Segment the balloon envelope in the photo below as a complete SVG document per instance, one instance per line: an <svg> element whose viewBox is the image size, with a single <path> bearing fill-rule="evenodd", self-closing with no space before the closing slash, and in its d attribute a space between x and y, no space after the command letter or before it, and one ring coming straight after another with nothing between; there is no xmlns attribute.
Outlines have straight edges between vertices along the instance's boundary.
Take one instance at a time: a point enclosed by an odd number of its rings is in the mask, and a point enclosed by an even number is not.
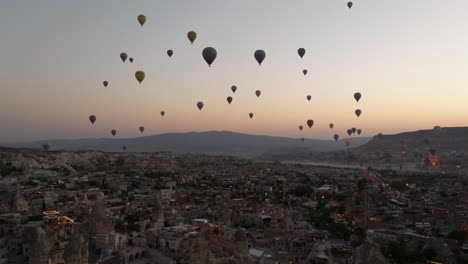
<svg viewBox="0 0 468 264"><path fill-rule="evenodd" d="M350 137L352 133L352 131L353 130L349 129L348 128L347 133Z"/></svg>
<svg viewBox="0 0 468 264"><path fill-rule="evenodd" d="M187 37L191 43L192 44L193 44L197 37L197 33L194 31L190 31L187 33Z"/></svg>
<svg viewBox="0 0 468 264"><path fill-rule="evenodd" d="M131 56L129 59L130 63L133 63L134 60Z"/></svg>
<svg viewBox="0 0 468 264"><path fill-rule="evenodd" d="M314 122L313 120L309 119L310 120L306 120L308 121L306 122L309 128L311 128L313 126Z"/></svg>
<svg viewBox="0 0 468 264"><path fill-rule="evenodd" d="M359 135L361 135L362 131L361 129L357 129L358 136Z"/></svg>
<svg viewBox="0 0 468 264"><path fill-rule="evenodd" d="M202 55L204 59L211 68L211 66L212 62L213 63L217 56L217 50L212 47L207 47L202 51Z"/></svg>
<svg viewBox="0 0 468 264"><path fill-rule="evenodd" d="M117 130L111 130L112 137L113 136L115 136L117 132L115 131Z"/></svg>
<svg viewBox="0 0 468 264"><path fill-rule="evenodd" d="M167 55L170 57L172 57L173 53L173 50L167 50Z"/></svg>
<svg viewBox="0 0 468 264"><path fill-rule="evenodd" d="M361 115L362 111L360 109L356 109L355 112L356 116L359 117Z"/></svg>
<svg viewBox="0 0 468 264"><path fill-rule="evenodd" d="M142 82L145 78L145 73L142 71L138 71L135 73L135 77L140 84L142 83Z"/></svg>
<svg viewBox="0 0 468 264"><path fill-rule="evenodd" d="M306 75L308 71L305 69L303 71L304 76L305 75Z"/></svg>
<svg viewBox="0 0 468 264"><path fill-rule="evenodd" d="M122 53L121 52L120 57L123 62L125 62L128 56L126 53Z"/></svg>
<svg viewBox="0 0 468 264"><path fill-rule="evenodd" d="M96 120L96 116L94 115L90 115L89 117L89 121L93 124L94 124Z"/></svg>
<svg viewBox="0 0 468 264"><path fill-rule="evenodd" d="M231 89L233 93L235 93L237 89L237 86L233 85L232 87L231 85Z"/></svg>
<svg viewBox="0 0 468 264"><path fill-rule="evenodd" d="M139 130L142 134L143 133L145 129L142 125L141 127L140 125Z"/></svg>
<svg viewBox="0 0 468 264"><path fill-rule="evenodd" d="M261 91L260 90L256 90L255 95L256 93L257 98L258 97L261 95Z"/></svg>
<svg viewBox="0 0 468 264"><path fill-rule="evenodd" d="M353 127L352 129L351 127L352 133L356 133L356 131L357 129Z"/></svg>
<svg viewBox="0 0 468 264"><path fill-rule="evenodd" d="M354 98L358 103L361 98L361 93L357 92L354 94Z"/></svg>
<svg viewBox="0 0 468 264"><path fill-rule="evenodd" d="M261 50L256 50L254 54L254 56L256 60L259 64L260 66L264 60L266 56L266 55L265 51Z"/></svg>
<svg viewBox="0 0 468 264"><path fill-rule="evenodd" d="M108 86L108 82L106 81L103 82L104 87L107 87Z"/></svg>
<svg viewBox="0 0 468 264"><path fill-rule="evenodd" d="M333 136L335 140L336 142L339 138L339 136L340 135L336 134Z"/></svg>
<svg viewBox="0 0 468 264"><path fill-rule="evenodd" d="M160 113L162 117L163 116L165 115L165 111L161 111Z"/></svg>
<svg viewBox="0 0 468 264"><path fill-rule="evenodd" d="M301 57L299 58L303 58L304 54L305 56L306 50L303 48L299 48L297 52L299 53L297 54Z"/></svg>
<svg viewBox="0 0 468 264"><path fill-rule="evenodd" d="M202 102L198 102L197 105L198 109L201 111L204 106L204 103Z"/></svg>
<svg viewBox="0 0 468 264"><path fill-rule="evenodd" d="M298 127L301 132L303 130L303 126L301 125Z"/></svg>
<svg viewBox="0 0 468 264"><path fill-rule="evenodd" d="M351 9L353 5L353 3L352 2L348 2L347 5L349 9Z"/></svg>
<svg viewBox="0 0 468 264"><path fill-rule="evenodd" d="M227 97L227 101L230 105L233 99L231 96L229 96Z"/></svg>
<svg viewBox="0 0 468 264"><path fill-rule="evenodd" d="M307 95L307 97L306 97L309 102L311 99L311 95Z"/></svg>
<svg viewBox="0 0 468 264"><path fill-rule="evenodd" d="M333 129L334 128L334 124L332 123L330 123L329 126L330 129Z"/></svg>
<svg viewBox="0 0 468 264"><path fill-rule="evenodd" d="M249 113L249 117L252 119L254 115L253 113Z"/></svg>
<svg viewBox="0 0 468 264"><path fill-rule="evenodd" d="M143 26L145 24L146 20L146 16L144 15L139 15L137 18L137 19L141 26Z"/></svg>

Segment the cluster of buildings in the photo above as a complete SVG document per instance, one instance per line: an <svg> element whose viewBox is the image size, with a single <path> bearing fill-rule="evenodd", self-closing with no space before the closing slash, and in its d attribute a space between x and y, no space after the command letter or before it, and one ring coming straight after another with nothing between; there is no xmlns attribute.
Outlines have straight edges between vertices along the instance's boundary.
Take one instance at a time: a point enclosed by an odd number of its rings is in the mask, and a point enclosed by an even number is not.
<svg viewBox="0 0 468 264"><path fill-rule="evenodd" d="M108 153L88 151L79 152L18 150L0 150L0 263L165 263L169 264L184 263L204 264L251 263L275 264L294 263L392 263L384 248L392 241L405 241L410 248L433 249L438 253L427 260L442 263L455 263L467 253L468 247L453 238L453 232L468 230L468 197L462 177L424 178L424 174L415 176L415 180L398 189L394 183L407 179L407 175L386 176L382 172L351 168L321 167L258 161L224 156L160 153Z"/></svg>

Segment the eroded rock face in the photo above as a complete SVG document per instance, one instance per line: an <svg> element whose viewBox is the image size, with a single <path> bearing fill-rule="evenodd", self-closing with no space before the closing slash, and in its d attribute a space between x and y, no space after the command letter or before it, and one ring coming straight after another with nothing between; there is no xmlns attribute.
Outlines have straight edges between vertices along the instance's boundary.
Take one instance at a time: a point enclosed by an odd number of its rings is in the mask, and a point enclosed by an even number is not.
<svg viewBox="0 0 468 264"><path fill-rule="evenodd" d="M18 213L27 213L29 210L29 206L26 200L22 194L20 193L22 192L17 191L14 195L12 199L11 208L12 211Z"/></svg>
<svg viewBox="0 0 468 264"><path fill-rule="evenodd" d="M384 257L379 248L376 244L368 241L365 242L365 243L357 248L356 249L353 255L353 263L358 264L376 263L389 264L389 260Z"/></svg>
<svg viewBox="0 0 468 264"><path fill-rule="evenodd" d="M74 234L67 245L64 251L64 257L65 263L76 264L84 263L83 262L83 260L87 260L88 256L88 252L87 243L86 243L84 238L83 237L79 232L75 232Z"/></svg>

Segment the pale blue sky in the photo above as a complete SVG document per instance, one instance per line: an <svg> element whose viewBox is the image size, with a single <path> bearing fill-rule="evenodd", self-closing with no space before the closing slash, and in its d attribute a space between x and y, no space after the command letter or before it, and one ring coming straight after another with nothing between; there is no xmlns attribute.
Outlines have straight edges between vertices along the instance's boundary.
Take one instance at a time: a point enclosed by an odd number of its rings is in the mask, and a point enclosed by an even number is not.
<svg viewBox="0 0 468 264"><path fill-rule="evenodd" d="M346 6L347 1L339 0L196 0L139 1L117 0L28 0L8 0L0 2L0 141L11 141L60 138L109 137L111 129L116 129L119 137L139 136L138 126L146 126L145 135L169 132L220 130L298 137L329 138L336 132L344 137L346 129L353 127L363 128L365 135L429 128L438 124L442 126L465 126L468 122L468 0L356 0L351 11ZM218 51L218 58L210 69L200 55L205 46L214 46ZM260 68L252 57L255 49L264 49L268 55ZM120 62L119 55L123 50L136 59L133 64ZM147 77L141 86L133 77L136 70L145 70ZM317 124L312 128L299 132L296 128L310 118ZM191 30L198 32L198 38L192 47L185 34ZM141 28L136 19L139 14L147 15L147 23ZM296 53L301 46L308 51L302 61ZM86 118L91 114L98 116L96 124L91 126ZM357 105L352 96L358 90L364 95ZM358 120L354 115L355 108L362 108L363 114ZM203 112L197 110L196 101L205 101ZM174 56L168 59L166 49L174 49ZM259 88L263 95L258 100L253 93ZM229 87L234 84L239 87L233 96ZM231 106L226 103L226 96L235 97ZM328 130L329 122L334 122L336 131ZM248 112L255 112L254 120L248 118ZM106 89L101 84L105 79L110 83ZM159 114L160 110L167 111L163 119ZM308 76L301 75L304 68L308 69ZM305 99L308 94L313 95L310 103Z"/></svg>

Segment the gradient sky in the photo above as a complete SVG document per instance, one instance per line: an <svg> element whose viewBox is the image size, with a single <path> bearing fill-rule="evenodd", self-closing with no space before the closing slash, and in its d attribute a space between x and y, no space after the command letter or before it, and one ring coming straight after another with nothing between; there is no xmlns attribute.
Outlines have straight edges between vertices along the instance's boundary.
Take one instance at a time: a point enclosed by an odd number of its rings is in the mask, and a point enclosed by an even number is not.
<svg viewBox="0 0 468 264"><path fill-rule="evenodd" d="M353 127L362 128L366 137L380 132L387 133L430 128L434 126L467 126L468 119L468 0L355 0L351 11L346 6L347 0L138 0L80 0L0 1L0 142L58 138L110 137L110 129L116 129L119 137L139 137L138 126L146 126L145 135L172 132L219 130L297 137L330 138L336 132L344 137L346 129ZM210 69L202 59L201 52L207 45L218 49L218 58ZM255 49L264 49L268 55L260 68L253 57ZM140 86L133 76L138 69L146 72L146 80ZM310 118L315 120L314 128L301 131L296 128ZM135 59L133 64L120 62L119 52L126 52ZM186 33L194 29L199 35L193 46L187 40ZM139 14L147 15L147 23L141 28L136 19ZM359 90L364 96L358 104L353 100L353 93ZM302 61L296 53L301 46L308 51ZM91 126L88 120L90 113L97 116L96 124ZM206 102L202 112L195 107L198 100ZM363 114L359 119L354 116L355 108L362 108ZM174 49L174 55L169 60L166 49ZM238 85L238 90L233 96L229 87ZM253 93L258 89L263 91L258 100ZM230 106L226 101L227 95L235 98ZM328 129L329 122L335 123L335 132ZM106 89L101 85L104 79L110 83ZM254 120L248 118L248 112L255 112ZM167 111L163 119L159 114L160 110ZM310 103L306 99L307 94L313 95ZM309 72L307 76L301 75L304 68Z"/></svg>

